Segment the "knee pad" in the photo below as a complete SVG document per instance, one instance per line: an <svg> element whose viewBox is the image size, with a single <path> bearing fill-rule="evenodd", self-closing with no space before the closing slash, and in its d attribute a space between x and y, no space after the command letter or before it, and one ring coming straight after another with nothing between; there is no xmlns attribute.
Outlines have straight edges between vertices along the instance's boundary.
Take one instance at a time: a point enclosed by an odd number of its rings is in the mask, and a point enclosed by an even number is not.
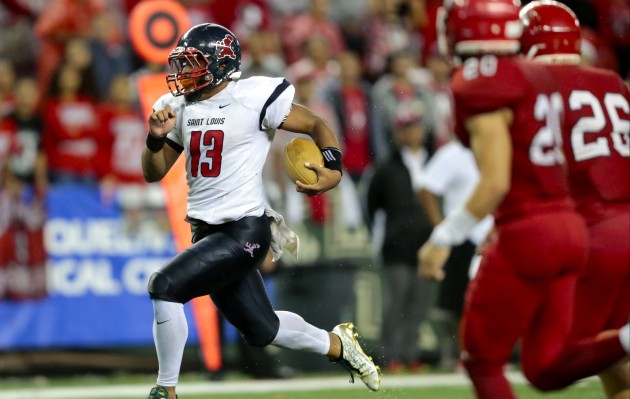
<svg viewBox="0 0 630 399"><path fill-rule="evenodd" d="M148 283L147 290L150 295L150 299L160 299L170 301L172 301L172 299L166 295L170 286L168 277L163 274L159 272L154 272L151 276Z"/></svg>

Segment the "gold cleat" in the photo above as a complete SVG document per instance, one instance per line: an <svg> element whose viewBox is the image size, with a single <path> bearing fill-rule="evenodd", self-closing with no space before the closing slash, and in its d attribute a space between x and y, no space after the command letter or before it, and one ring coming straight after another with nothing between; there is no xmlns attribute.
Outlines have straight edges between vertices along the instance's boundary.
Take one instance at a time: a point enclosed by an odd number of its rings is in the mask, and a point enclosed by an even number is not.
<svg viewBox="0 0 630 399"><path fill-rule="evenodd" d="M345 323L335 326L332 332L340 338L342 345L342 354L340 358L337 362L346 368L350 373L351 377L350 381L354 383L354 375L359 376L364 383L370 390L379 391L381 380L381 375L380 368L374 364L372 357L365 354L357 339L358 335L352 323Z"/></svg>

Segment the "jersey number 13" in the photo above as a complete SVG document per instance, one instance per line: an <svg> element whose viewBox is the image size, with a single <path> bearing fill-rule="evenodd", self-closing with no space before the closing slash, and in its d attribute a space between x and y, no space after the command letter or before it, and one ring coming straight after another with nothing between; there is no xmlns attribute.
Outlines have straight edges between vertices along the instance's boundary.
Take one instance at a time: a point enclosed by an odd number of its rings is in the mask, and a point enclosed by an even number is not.
<svg viewBox="0 0 630 399"><path fill-rule="evenodd" d="M195 131L191 132L190 150L191 160L191 173L192 177L198 177L200 173L204 177L217 177L220 173L221 168L224 137L224 132L220 130L209 130L204 132L200 131ZM205 146L205 151L201 152L201 145Z"/></svg>

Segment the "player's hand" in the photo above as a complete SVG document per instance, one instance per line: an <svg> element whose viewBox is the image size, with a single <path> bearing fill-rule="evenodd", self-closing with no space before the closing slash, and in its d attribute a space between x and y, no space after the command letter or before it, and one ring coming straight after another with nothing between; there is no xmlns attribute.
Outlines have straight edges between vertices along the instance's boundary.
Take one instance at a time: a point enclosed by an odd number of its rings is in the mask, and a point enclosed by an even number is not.
<svg viewBox="0 0 630 399"><path fill-rule="evenodd" d="M171 109L170 105L166 105L163 109L153 112L149 117L149 126L150 134L156 137L164 137L175 128L176 120L176 111Z"/></svg>
<svg viewBox="0 0 630 399"><path fill-rule="evenodd" d="M312 196L325 192L337 186L341 179L341 172L321 166L308 163L305 163L305 167L309 168L317 173L318 179L316 183L311 185L296 181L297 191Z"/></svg>
<svg viewBox="0 0 630 399"><path fill-rule="evenodd" d="M418 252L418 274L423 277L439 281L443 279L445 275L443 268L450 254L450 248L437 246L430 242L426 242L420 249Z"/></svg>

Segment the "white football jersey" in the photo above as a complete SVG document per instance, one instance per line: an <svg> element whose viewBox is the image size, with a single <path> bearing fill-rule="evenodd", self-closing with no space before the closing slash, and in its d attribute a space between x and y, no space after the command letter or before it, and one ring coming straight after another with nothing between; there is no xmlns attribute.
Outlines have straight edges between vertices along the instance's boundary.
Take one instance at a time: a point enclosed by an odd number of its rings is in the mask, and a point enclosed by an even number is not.
<svg viewBox="0 0 630 399"><path fill-rule="evenodd" d="M209 99L188 104L183 96L176 97L169 93L161 97L154 105L154 110L159 110L168 105L177 112L175 129L167 134L167 145L185 153L187 178L189 188L187 213L189 217L201 220L211 224L219 224L240 219L246 216L261 216L264 212L265 199L263 191L262 171L275 131L281 124L290 111L295 91L294 87L283 78L253 77L229 83L226 88Z"/></svg>

